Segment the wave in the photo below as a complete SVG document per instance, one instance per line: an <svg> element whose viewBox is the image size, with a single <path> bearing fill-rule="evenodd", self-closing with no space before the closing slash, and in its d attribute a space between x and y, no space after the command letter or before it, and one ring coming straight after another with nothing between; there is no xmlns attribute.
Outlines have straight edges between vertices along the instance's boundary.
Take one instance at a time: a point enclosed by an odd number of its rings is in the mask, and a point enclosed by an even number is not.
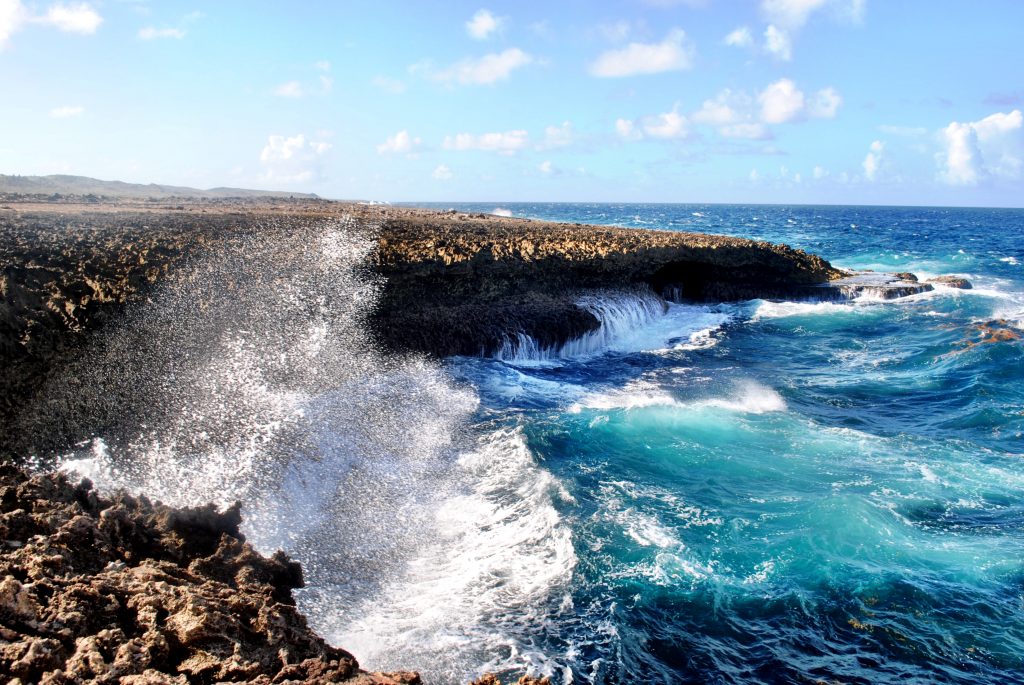
<svg viewBox="0 0 1024 685"><path fill-rule="evenodd" d="M319 623L330 641L345 645L364 664L376 669L406 668L413 663L430 681L455 682L488 671L523 669L551 676L562 667L539 646L535 627L555 619L569 600L569 583L577 561L569 526L556 510L556 503L572 499L551 474L538 466L520 429L498 429L480 438L476 447L461 454L453 467L468 486L436 508L426 542L374 599L355 605L345 616L331 614L342 601L320 592L326 615Z"/></svg>
<svg viewBox="0 0 1024 685"><path fill-rule="evenodd" d="M480 403L475 391L456 384L436 362L379 355L359 325L378 290L361 267L373 241L343 221L316 224L291 236L254 236L197 265L178 282L167 286L88 355L92 365L81 377L94 404L108 392L142 413L126 413L117 426L97 422L95 438L64 457L61 468L91 477L100 489L125 488L178 506L243 502L243 533L264 554L281 548L302 564L307 587L295 594L313 629L355 653L365 667L414 669L435 682L462 682L487 670L517 667L554 674L555 665L535 644L534 626L559 607L576 561L568 527L554 505L568 496L551 474L537 465L519 430L491 430L476 442L469 424Z"/></svg>
<svg viewBox="0 0 1024 685"><path fill-rule="evenodd" d="M509 218L513 216L512 210L505 208L499 207L495 207L490 213L491 215L496 216L502 217Z"/></svg>
<svg viewBox="0 0 1024 685"><path fill-rule="evenodd" d="M663 351L694 349L712 346L716 341L711 334L732 318L732 314L712 307L671 303L664 300L648 288L634 291L609 292L587 295L579 299L577 304L593 314L601 324L597 330L558 346L544 347L530 336L521 333L505 343L493 358L515 365L534 365L587 357L612 351L616 352Z"/></svg>
<svg viewBox="0 0 1024 685"><path fill-rule="evenodd" d="M632 410L653 407L677 407L689 409L716 408L741 413L759 414L784 411L788 408L781 395L773 389L751 380L739 382L728 396L687 401L680 401L654 381L641 379L630 383L622 388L592 394L583 398L569 407L569 413L580 413L583 409L598 410Z"/></svg>

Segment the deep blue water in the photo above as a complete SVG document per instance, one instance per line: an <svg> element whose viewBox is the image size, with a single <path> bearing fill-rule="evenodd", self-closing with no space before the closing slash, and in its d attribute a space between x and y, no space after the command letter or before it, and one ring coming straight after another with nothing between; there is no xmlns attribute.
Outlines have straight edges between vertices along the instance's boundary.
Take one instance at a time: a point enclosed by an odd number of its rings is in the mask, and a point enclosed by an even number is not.
<svg viewBox="0 0 1024 685"><path fill-rule="evenodd" d="M947 289L890 302L784 303L757 301L720 306L672 305L667 314L595 351L559 359L451 360L447 366L480 393L479 423L513 430L561 490L552 503L571 536L573 558L552 561L571 565L532 628L533 668L573 682L857 682L1024 682L1024 344L1024 211L987 209L589 204L451 204L443 207L552 220L717 233L781 242L822 255L840 267L967 276L974 290Z"/></svg>

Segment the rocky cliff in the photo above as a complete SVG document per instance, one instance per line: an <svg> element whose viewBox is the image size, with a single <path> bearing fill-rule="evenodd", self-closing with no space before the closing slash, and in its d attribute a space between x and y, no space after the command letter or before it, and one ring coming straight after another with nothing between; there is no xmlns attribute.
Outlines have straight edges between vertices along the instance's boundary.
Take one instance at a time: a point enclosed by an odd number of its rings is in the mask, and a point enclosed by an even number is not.
<svg viewBox="0 0 1024 685"><path fill-rule="evenodd" d="M92 333L118 319L127 308L143 306L150 290L173 276L177 266L253 236L287 232L339 214L357 217L355 227L378 244L367 267L385 279L380 299L368 323L384 348L438 355L491 353L520 331L544 345L558 345L599 327L594 315L574 304L581 291L646 285L668 297L708 300L807 295L813 287L841 275L821 258L781 245L719 236L552 223L410 209L312 201L283 202L235 199L176 207L126 201L103 205L12 203L0 207L0 349L6 362L0 369L0 452L10 454L25 444L13 420L40 386L62 373L63 362L75 356ZM57 416L51 412L48 420L56 433Z"/></svg>
<svg viewBox="0 0 1024 685"><path fill-rule="evenodd" d="M386 280L383 297L372 322L378 334L389 346L439 355L492 353L517 331L528 334L544 346L558 345L597 328L597 318L574 303L585 290L649 286L667 299L713 301L748 299L755 297L809 297L813 287L843 275L822 258L782 245L730 237L666 231L649 231L431 211L376 208L359 212L380 225L379 248L375 256L375 268Z"/></svg>

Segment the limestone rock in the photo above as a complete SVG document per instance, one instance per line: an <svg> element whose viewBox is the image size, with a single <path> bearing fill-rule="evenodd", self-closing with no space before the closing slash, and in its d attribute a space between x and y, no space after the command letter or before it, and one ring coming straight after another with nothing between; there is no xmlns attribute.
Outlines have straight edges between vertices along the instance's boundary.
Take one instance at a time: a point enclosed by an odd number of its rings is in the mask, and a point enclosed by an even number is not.
<svg viewBox="0 0 1024 685"><path fill-rule="evenodd" d="M61 474L31 476L6 464L0 467L0 537L6 542L0 554L0 671L28 683L134 683L138 685L197 682L308 683L359 683L367 685L418 684L416 673L365 673L350 654L327 644L309 628L295 606L291 590L302 586L301 568L280 552L267 559L251 548L237 531L241 520L237 505L221 513L211 506L189 509L174 509L121 493L108 499L97 494L87 480L74 484Z"/></svg>

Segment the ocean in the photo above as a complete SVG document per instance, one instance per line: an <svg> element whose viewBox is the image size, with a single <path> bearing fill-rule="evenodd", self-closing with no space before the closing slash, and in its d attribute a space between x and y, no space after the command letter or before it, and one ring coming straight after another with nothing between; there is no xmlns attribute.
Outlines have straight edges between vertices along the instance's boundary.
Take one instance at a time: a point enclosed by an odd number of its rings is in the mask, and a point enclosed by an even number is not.
<svg viewBox="0 0 1024 685"><path fill-rule="evenodd" d="M66 465L108 486L125 485L179 504L243 499L246 536L265 553L281 547L304 565L308 587L298 593L299 606L326 639L353 652L364 668L421 670L427 683L459 683L484 673L549 675L554 683L1024 683L1024 210L932 208L623 204L445 204L436 207L558 221L725 234L785 243L820 255L842 268L967 277L973 289L944 288L896 300L704 303L666 302L646 290L595 292L580 301L602 321L602 330L554 350L517 338L492 358L395 359L369 348L355 316L318 292L369 304L374 287L350 271L367 250L338 226L324 230L307 274L265 274L253 268L247 301L232 301L248 315L197 345L186 384L182 368L161 392L166 421L140 427L132 443L116 452L101 436L66 458ZM190 313L178 312L173 319L187 329ZM273 325L255 314L272 307Z"/></svg>

